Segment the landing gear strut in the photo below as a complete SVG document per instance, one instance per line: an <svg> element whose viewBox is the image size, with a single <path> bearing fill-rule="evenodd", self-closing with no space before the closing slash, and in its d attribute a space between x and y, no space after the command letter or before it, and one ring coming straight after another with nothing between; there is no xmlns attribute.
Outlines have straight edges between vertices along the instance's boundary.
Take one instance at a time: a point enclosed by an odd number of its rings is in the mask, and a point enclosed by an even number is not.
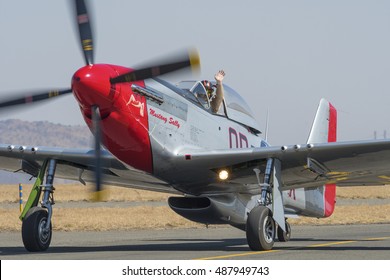
<svg viewBox="0 0 390 280"><path fill-rule="evenodd" d="M44 251L49 248L52 236L52 225L51 221L52 213L52 205L55 203L53 194L54 190L53 183L56 166L56 161L52 159L47 162L45 162L34 186L29 198L27 212L23 212L21 217L22 221L22 239L26 250L33 252ZM40 185L40 184L47 164L47 170L46 185ZM40 195L43 191L43 199L40 207L37 207Z"/></svg>
<svg viewBox="0 0 390 280"><path fill-rule="evenodd" d="M264 182L259 184L261 188L261 195L257 205L249 212L246 223L246 235L248 244L251 250L257 251L268 250L272 250L277 233L279 241L287 241L290 239L291 231L290 225L285 221L284 212L284 208L282 199L281 184L281 163L278 159L268 158L264 178ZM254 170L258 177L259 172L258 170Z"/></svg>

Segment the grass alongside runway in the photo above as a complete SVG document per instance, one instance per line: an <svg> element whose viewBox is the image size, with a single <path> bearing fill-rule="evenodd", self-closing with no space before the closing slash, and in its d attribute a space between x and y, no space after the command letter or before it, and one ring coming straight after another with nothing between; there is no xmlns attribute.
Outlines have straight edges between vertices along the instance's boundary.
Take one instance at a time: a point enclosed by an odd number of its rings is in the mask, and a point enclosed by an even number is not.
<svg viewBox="0 0 390 280"><path fill-rule="evenodd" d="M170 195L166 194L115 187L108 187L109 193L106 203L96 204L89 202L90 192L90 187L85 187L81 185L56 185L55 199L58 205L54 205L53 222L54 230L73 231L96 231L163 228L184 228L205 227L205 225L191 222L176 214L164 203ZM371 187L337 188L338 201L347 203L340 203L331 217L326 219L302 218L289 220L291 224L355 224L378 223L390 223L390 186L383 186L379 187ZM14 231L20 230L19 209L18 186L10 185L0 185L0 231ZM26 185L23 190L25 199L27 199L31 186ZM162 202L161 205L151 206L151 202ZM142 202L132 206L124 202Z"/></svg>

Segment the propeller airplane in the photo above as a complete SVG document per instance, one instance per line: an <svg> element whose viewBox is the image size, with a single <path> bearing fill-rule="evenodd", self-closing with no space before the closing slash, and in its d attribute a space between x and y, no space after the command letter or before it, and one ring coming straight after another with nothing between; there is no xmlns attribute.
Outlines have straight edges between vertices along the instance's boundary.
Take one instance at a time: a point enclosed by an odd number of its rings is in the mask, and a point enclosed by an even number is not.
<svg viewBox="0 0 390 280"><path fill-rule="evenodd" d="M90 19L85 1L74 0L74 19L77 23L85 65L75 72L71 81L71 87L27 94L0 101L0 108L27 105L73 93L85 122L94 135L95 144L93 150L88 149L40 147L29 147L10 144L0 144L0 168L12 172L20 169L37 178L20 218L22 222L22 240L27 251L43 251L49 248L52 236L52 218L55 190L53 186L54 177L94 183L98 200L102 191L102 183L107 184L175 194L167 200L170 208L178 214L192 221L208 224L228 224L243 230L246 234L248 245L253 250L271 250L276 240L287 242L291 236L291 228L286 218L298 215L319 218L330 217L335 209L336 186L368 186L389 184L390 174L390 140L337 142L337 112L335 107L325 99L321 99L307 142L303 144L280 146L271 146L261 135L261 131L247 103L234 89L220 83L189 80L173 84L160 78L161 75L188 68L199 68L200 60L196 50L162 63L135 69L115 65L95 63L94 53L95 49ZM218 98L222 106L213 105Z"/></svg>

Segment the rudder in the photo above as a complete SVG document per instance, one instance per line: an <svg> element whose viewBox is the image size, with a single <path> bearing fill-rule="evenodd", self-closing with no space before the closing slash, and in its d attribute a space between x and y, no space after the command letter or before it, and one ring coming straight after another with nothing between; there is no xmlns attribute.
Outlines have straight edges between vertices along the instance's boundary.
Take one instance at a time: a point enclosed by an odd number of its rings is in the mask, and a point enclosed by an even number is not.
<svg viewBox="0 0 390 280"><path fill-rule="evenodd" d="M330 142L336 142L337 138L337 110L331 103L324 99L321 99L307 142L309 144L323 143ZM319 191L323 192L324 213L324 217L328 217L332 215L335 207L336 197L336 184L327 184L319 188Z"/></svg>
<svg viewBox="0 0 390 280"><path fill-rule="evenodd" d="M337 136L337 111L333 105L325 99L321 99L310 133L308 138L307 143L313 144L317 143L336 142Z"/></svg>

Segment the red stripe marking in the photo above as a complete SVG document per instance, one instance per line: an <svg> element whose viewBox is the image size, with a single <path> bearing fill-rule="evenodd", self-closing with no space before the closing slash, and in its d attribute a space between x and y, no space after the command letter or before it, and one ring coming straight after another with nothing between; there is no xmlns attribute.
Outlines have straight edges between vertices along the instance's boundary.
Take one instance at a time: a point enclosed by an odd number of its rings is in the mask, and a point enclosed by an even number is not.
<svg viewBox="0 0 390 280"><path fill-rule="evenodd" d="M324 216L327 217L331 216L333 212L335 207L336 197L336 184L328 184L326 185L325 186L325 192L324 197L325 195L325 211ZM337 111L334 106L330 103L329 104L329 117L328 138L328 142L336 142L337 138Z"/></svg>
<svg viewBox="0 0 390 280"><path fill-rule="evenodd" d="M337 136L337 111L334 106L330 103L329 104L329 118L328 137L328 142L336 142Z"/></svg>
<svg viewBox="0 0 390 280"><path fill-rule="evenodd" d="M326 184L325 187L325 211L324 216L326 217L330 217L333 213L335 208L336 198L336 184Z"/></svg>

